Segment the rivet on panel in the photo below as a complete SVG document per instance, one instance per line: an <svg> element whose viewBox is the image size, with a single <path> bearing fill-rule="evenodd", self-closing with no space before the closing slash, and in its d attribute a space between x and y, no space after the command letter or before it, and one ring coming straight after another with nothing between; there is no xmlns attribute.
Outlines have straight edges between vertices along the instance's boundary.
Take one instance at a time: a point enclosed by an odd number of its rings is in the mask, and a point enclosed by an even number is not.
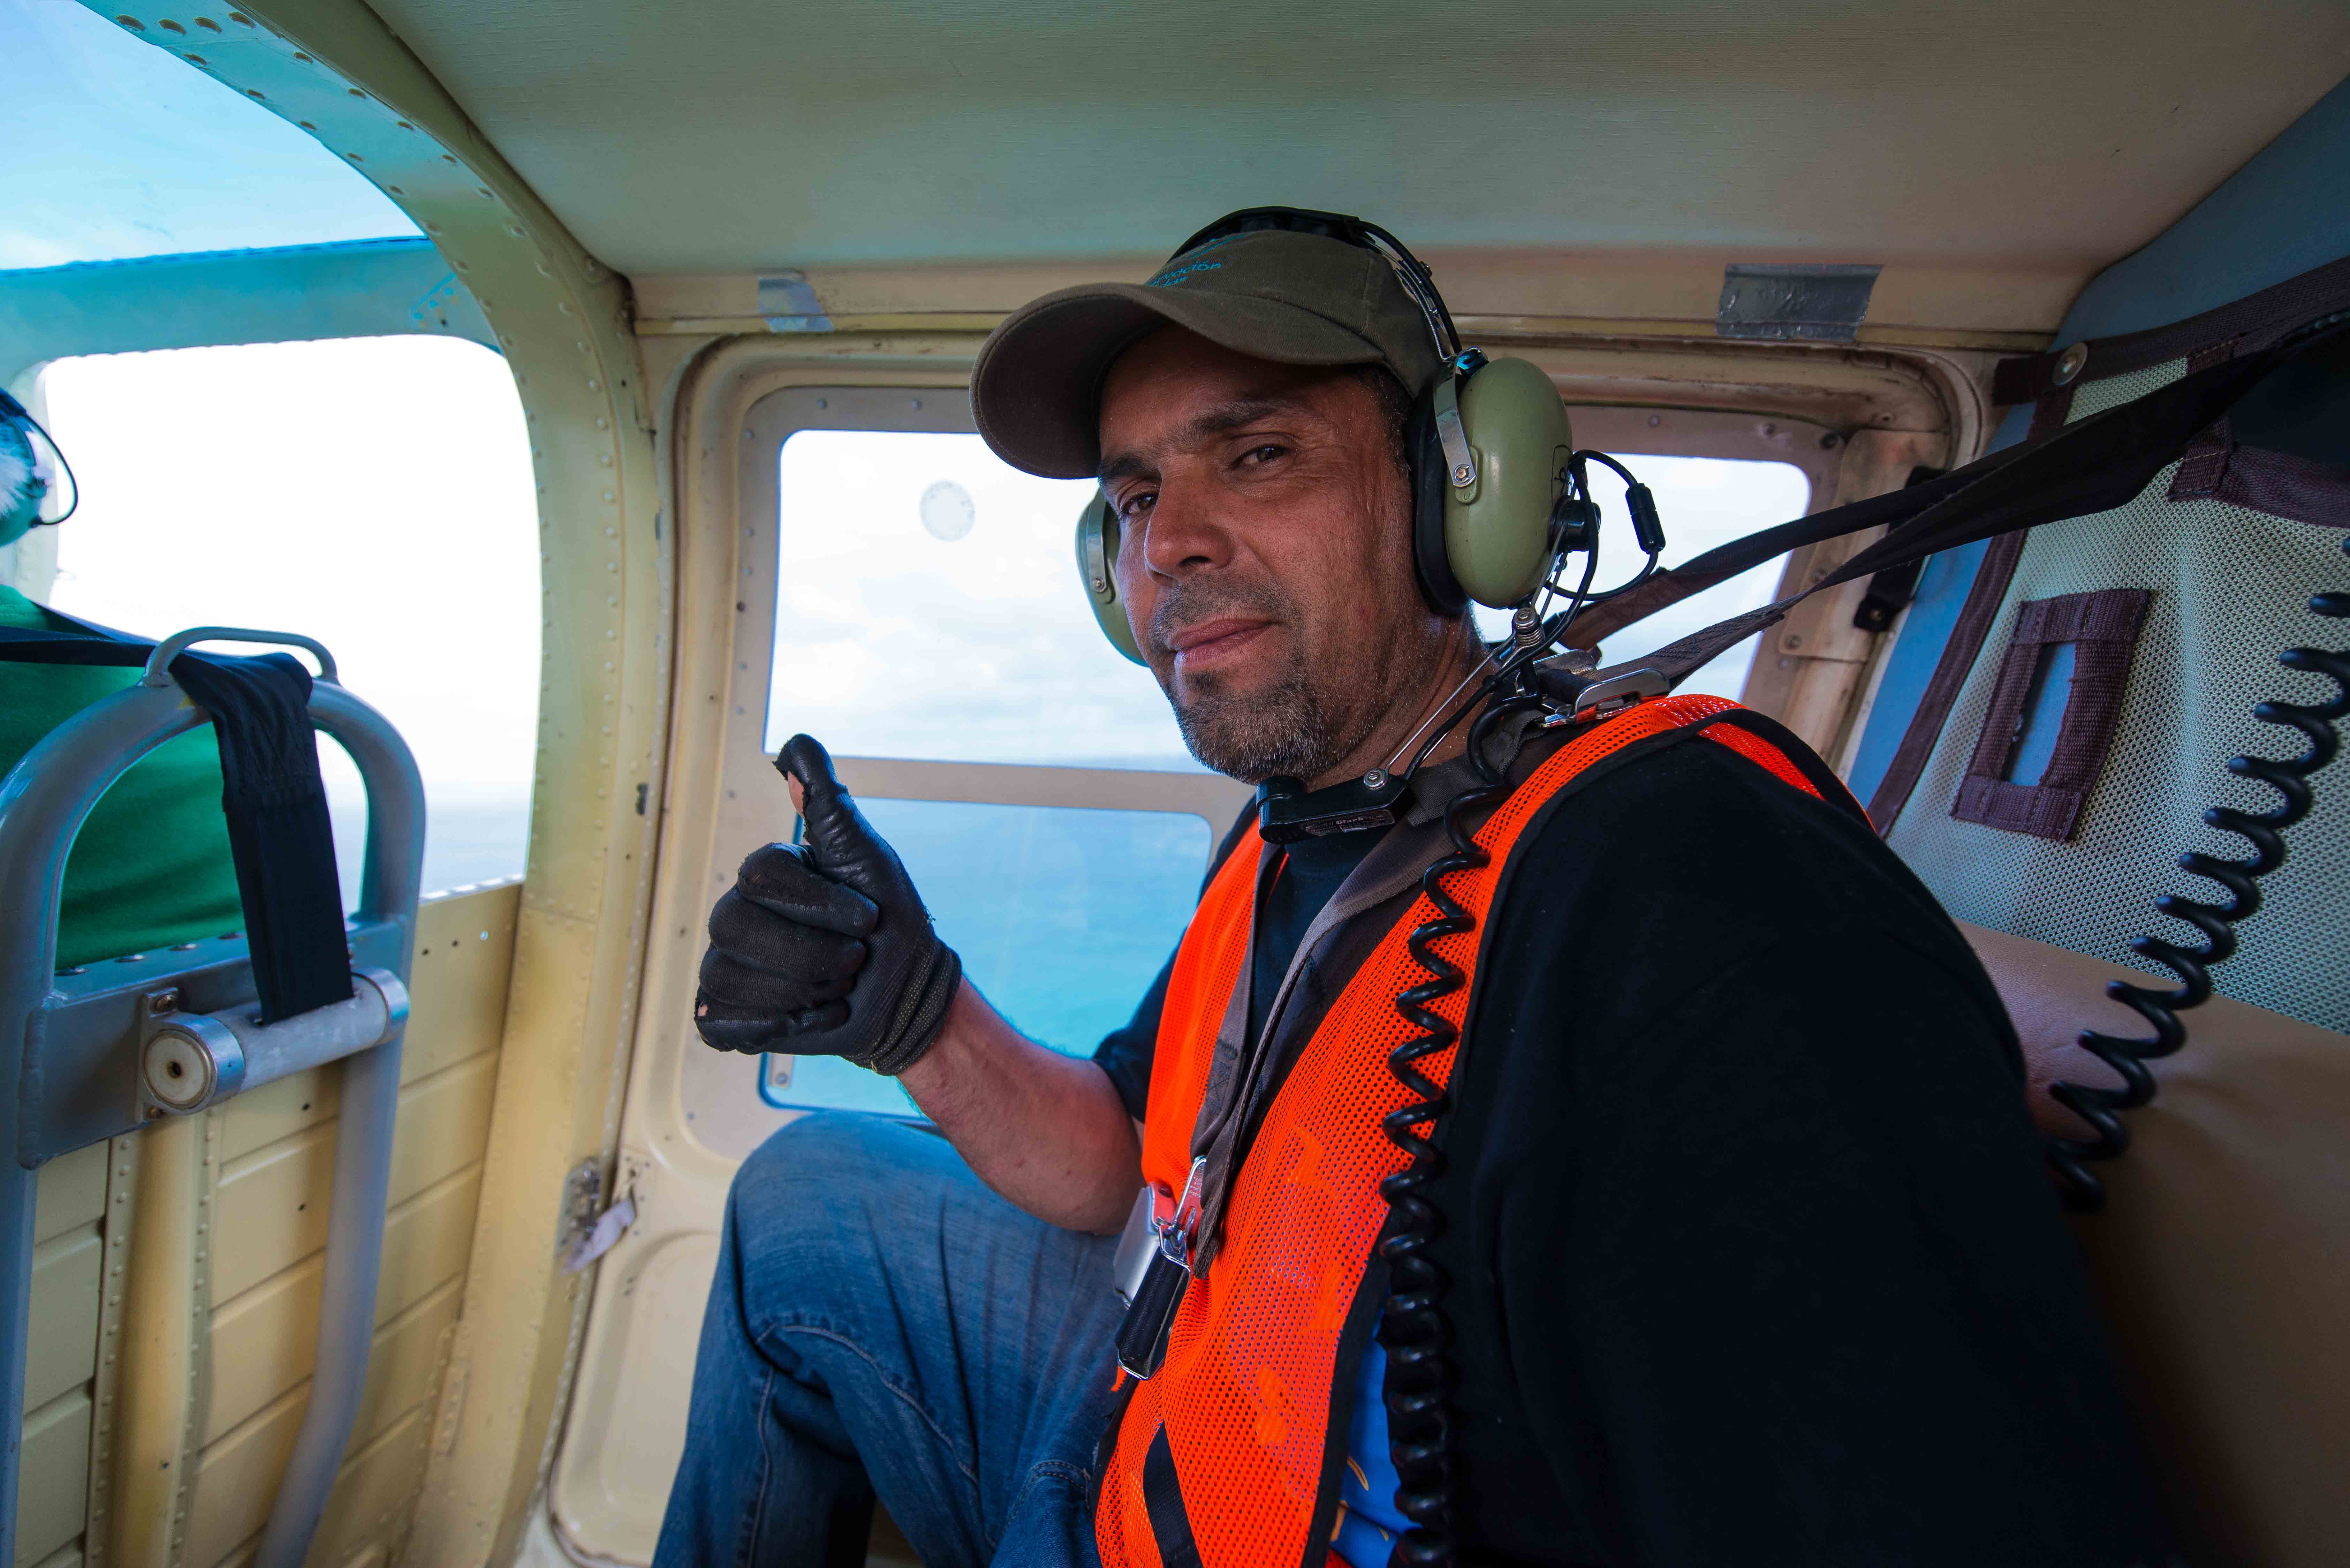
<svg viewBox="0 0 2350 1568"><path fill-rule="evenodd" d="M305 63L314 63L311 57L305 53L297 51L292 56L295 60Z"/></svg>
<svg viewBox="0 0 2350 1568"><path fill-rule="evenodd" d="M316 125L307 120L297 120L297 126L301 129L315 134L317 130Z"/></svg>
<svg viewBox="0 0 2350 1568"><path fill-rule="evenodd" d="M387 192L395 195L404 195L404 192L400 186L387 184L383 188Z"/></svg>
<svg viewBox="0 0 2350 1568"><path fill-rule="evenodd" d="M354 88L347 89L348 95L354 98L364 99L368 95L361 89Z"/></svg>
<svg viewBox="0 0 2350 1568"><path fill-rule="evenodd" d="M265 101L265 96L257 89L245 89L245 95L258 101Z"/></svg>
<svg viewBox="0 0 2350 1568"><path fill-rule="evenodd" d="M196 26L216 34L221 33L222 29L218 24L206 17L200 16L195 18Z"/></svg>
<svg viewBox="0 0 2350 1568"><path fill-rule="evenodd" d="M607 503L613 503L616 498L614 493L608 490L602 493L602 499Z"/></svg>
<svg viewBox="0 0 2350 1568"><path fill-rule="evenodd" d="M120 26L135 32L144 32L145 28L142 23L129 16L117 16L115 19Z"/></svg>
<svg viewBox="0 0 2350 1568"><path fill-rule="evenodd" d="M357 162L364 161L362 155L353 152L344 154L350 161Z"/></svg>
<svg viewBox="0 0 2350 1568"><path fill-rule="evenodd" d="M253 22L246 16L242 14L233 12L229 14L229 20L239 25L249 27L254 26Z"/></svg>
<svg viewBox="0 0 2350 1568"><path fill-rule="evenodd" d="M484 199L494 200L494 192L487 187L476 186L477 193Z"/></svg>
<svg viewBox="0 0 2350 1568"><path fill-rule="evenodd" d="M165 19L159 21L158 26L163 30L177 35L184 36L185 29L174 21Z"/></svg>
<svg viewBox="0 0 2350 1568"><path fill-rule="evenodd" d="M613 465L613 459L609 453L602 454L599 459L601 466L608 468Z"/></svg>
<svg viewBox="0 0 2350 1568"><path fill-rule="evenodd" d="M454 156L443 153L442 157L442 161L447 163L453 165L457 164L458 161Z"/></svg>
<svg viewBox="0 0 2350 1568"><path fill-rule="evenodd" d="M202 57L192 53L183 53L182 57L191 63L202 67L206 67L209 63Z"/></svg>

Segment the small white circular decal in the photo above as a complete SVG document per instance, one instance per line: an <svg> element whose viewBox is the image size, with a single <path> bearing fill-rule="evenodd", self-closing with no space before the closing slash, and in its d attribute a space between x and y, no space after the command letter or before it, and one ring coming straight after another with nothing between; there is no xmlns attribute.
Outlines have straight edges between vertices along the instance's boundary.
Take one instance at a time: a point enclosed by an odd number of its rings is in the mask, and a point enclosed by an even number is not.
<svg viewBox="0 0 2350 1568"><path fill-rule="evenodd" d="M975 518L975 505L968 491L953 481L943 480L931 483L921 494L918 509L924 530L941 541L951 542L966 536L972 528Z"/></svg>

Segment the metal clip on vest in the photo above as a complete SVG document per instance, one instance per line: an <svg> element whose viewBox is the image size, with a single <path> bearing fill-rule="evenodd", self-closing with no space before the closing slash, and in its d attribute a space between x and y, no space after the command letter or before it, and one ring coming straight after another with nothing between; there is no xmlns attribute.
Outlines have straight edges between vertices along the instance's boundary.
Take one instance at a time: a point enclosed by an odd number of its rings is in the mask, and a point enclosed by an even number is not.
<svg viewBox="0 0 2350 1568"><path fill-rule="evenodd" d="M1128 1238L1122 1239L1114 1274L1128 1307L1116 1337L1116 1350L1120 1366L1138 1380L1153 1376L1163 1361L1172 1323L1191 1278L1191 1260L1201 1213L1206 1160L1199 1158L1192 1162L1184 1190L1165 1217L1156 1213L1159 1193L1148 1186L1139 1197ZM1138 1254L1140 1272L1129 1285L1133 1267L1123 1261Z"/></svg>
<svg viewBox="0 0 2350 1568"><path fill-rule="evenodd" d="M1589 668L1589 654L1572 649L1565 653L1534 662L1531 670L1535 690L1574 720L1603 719L1643 701L1669 696L1671 688L1660 671L1644 667L1595 670Z"/></svg>
<svg viewBox="0 0 2350 1568"><path fill-rule="evenodd" d="M212 939L58 975L54 964L63 878L73 842L93 805L123 773L163 742L210 722L168 676L169 660L190 643L223 635L223 628L197 628L160 644L143 680L87 708L49 733L0 781L0 905L12 921L0 955L0 1409L21 1410L26 1382L36 1167L52 1158L325 1062L343 1059L338 1134L314 1373L307 1412L255 1560L257 1568L294 1568L305 1558L359 1412L372 1335L425 826L422 785L411 753L390 722L335 682L333 663L308 638L239 629L229 638L310 648L325 668L309 698L312 722L344 744L368 787L368 834L359 913L347 929L356 982L352 999L263 1027L254 1019L250 954L241 938ZM0 1563L14 1559L20 1453L13 1441L0 1465Z"/></svg>

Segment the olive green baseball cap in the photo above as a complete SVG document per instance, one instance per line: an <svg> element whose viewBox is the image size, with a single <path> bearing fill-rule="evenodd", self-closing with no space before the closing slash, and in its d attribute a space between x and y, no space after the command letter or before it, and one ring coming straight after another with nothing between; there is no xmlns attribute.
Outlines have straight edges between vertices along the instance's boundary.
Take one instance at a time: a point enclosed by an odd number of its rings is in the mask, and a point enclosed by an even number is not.
<svg viewBox="0 0 2350 1568"><path fill-rule="evenodd" d="M1441 361L1426 318L1384 257L1370 248L1313 234L1263 229L1213 239L1175 256L1148 284L1087 284L1048 294L1014 312L992 333L979 352L971 386L975 423L992 450L1014 467L1047 478L1092 478L1097 472L1100 388L1112 363L1128 348L1164 326L1177 325L1235 352L1278 363L1302 365L1385 364L1414 395L1431 382Z"/></svg>

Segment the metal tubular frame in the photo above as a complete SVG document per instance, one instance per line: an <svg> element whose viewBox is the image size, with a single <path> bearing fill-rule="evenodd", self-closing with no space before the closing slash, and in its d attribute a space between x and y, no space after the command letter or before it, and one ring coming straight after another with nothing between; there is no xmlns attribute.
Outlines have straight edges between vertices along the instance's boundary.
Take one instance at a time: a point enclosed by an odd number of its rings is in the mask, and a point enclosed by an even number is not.
<svg viewBox="0 0 2350 1568"><path fill-rule="evenodd" d="M134 685L88 707L52 732L0 782L0 903L29 940L0 944L0 1412L6 1411L5 1456L0 1456L0 1563L14 1560L35 1217L36 1172L26 1163L20 1085L29 1018L51 990L63 877L72 844L91 807L120 775L160 744L209 721L175 685ZM316 1358L307 1408L256 1556L257 1568L293 1568L302 1561L328 1500L357 1415L369 1357L400 1071L402 1034L395 1030L382 1044L346 1058ZM394 973L404 984L411 970L425 825L422 783L406 744L381 714L336 684L317 682L309 702L314 723L344 744L366 784L369 813L359 919L391 922L400 931Z"/></svg>

